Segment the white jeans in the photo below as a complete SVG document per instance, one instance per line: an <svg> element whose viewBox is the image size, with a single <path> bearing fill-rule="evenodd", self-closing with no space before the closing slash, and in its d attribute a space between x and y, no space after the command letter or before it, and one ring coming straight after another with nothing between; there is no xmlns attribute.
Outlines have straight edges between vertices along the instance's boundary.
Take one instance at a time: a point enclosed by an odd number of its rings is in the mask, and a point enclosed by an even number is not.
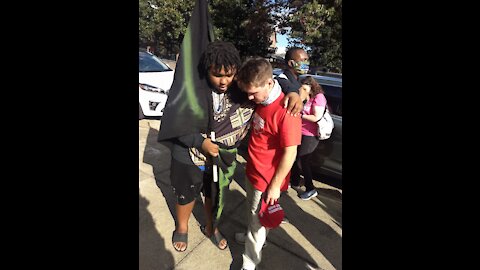
<svg viewBox="0 0 480 270"><path fill-rule="evenodd" d="M260 205L262 196L262 192L253 188L253 187L248 179L246 179L246 188L248 209L248 228L247 233L245 239L245 250L242 256L243 258L243 269L254 270L256 266L260 263L261 259L261 252L267 236L269 230L262 226L257 216L260 209Z"/></svg>

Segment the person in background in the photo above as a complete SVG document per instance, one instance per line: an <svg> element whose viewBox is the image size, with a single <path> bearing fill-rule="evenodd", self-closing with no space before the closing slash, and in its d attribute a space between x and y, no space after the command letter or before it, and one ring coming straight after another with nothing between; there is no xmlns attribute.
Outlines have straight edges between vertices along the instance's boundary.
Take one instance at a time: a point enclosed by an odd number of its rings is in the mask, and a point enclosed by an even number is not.
<svg viewBox="0 0 480 270"><path fill-rule="evenodd" d="M279 83L284 93L300 93L301 84L299 82L299 75L308 73L309 67L309 57L307 53L304 49L297 47L289 48L285 55L285 61L286 67L282 73L275 77ZM287 223L290 221L286 215L281 223ZM237 236L240 243L242 240L240 236ZM302 110L303 106L299 109Z"/></svg>
<svg viewBox="0 0 480 270"><path fill-rule="evenodd" d="M292 174L291 185L295 188L299 189L300 177L300 172L303 172L306 191L298 196L303 200L309 200L318 195L312 180L312 172L310 166L310 159L319 142L318 138L316 137L318 126L316 122L322 118L326 107L327 101L324 95L323 89L313 77L308 76L301 80L302 86L300 92L300 96L305 103L301 114L302 122L302 130L301 128L302 140L300 147L299 145L296 161L292 169Z"/></svg>
<svg viewBox="0 0 480 270"><path fill-rule="evenodd" d="M273 205L280 197L281 191L287 191L291 168L297 152L297 148L301 141L301 119L288 113L281 102L284 96L278 81L273 79L272 68L269 62L262 58L248 60L241 68L237 75L238 85L257 106L254 113L248 146L248 156L246 168L246 175L248 179L246 186L248 209L248 227L245 239L245 249L243 255L243 269L252 270L260 263L262 248L266 240L268 229L261 225L258 216L262 199L269 205Z"/></svg>
<svg viewBox="0 0 480 270"><path fill-rule="evenodd" d="M304 49L297 47L292 47L286 52L285 57L285 63L287 68L283 69L283 72L275 77L275 78L279 83L281 87L284 94L291 96L291 98L296 98L300 99L300 95L292 95L291 93L299 94L299 90L301 86L297 79L300 74L306 74L309 69L309 58L307 54ZM286 100L283 100L284 107L286 107ZM300 105L299 111L301 111L303 106ZM289 112L293 109L288 107Z"/></svg>
<svg viewBox="0 0 480 270"><path fill-rule="evenodd" d="M283 73L279 74L276 78L280 85L284 93L288 93L292 92L299 93L301 86L300 82L298 81L299 75L308 73L309 67L309 59L308 55L304 49L297 47L292 47L286 52L285 57L285 63L287 68L283 69Z"/></svg>

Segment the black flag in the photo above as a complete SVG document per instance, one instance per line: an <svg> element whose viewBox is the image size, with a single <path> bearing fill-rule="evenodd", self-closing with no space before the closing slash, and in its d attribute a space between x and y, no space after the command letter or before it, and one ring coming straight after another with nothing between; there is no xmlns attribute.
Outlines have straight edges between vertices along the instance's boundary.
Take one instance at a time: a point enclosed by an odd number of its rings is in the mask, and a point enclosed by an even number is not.
<svg viewBox="0 0 480 270"><path fill-rule="evenodd" d="M199 70L199 66L201 55L206 49L209 42L213 41L213 32L209 21L208 6L207 0L196 0L195 6L192 13L188 26L182 42L181 49L176 68L173 82L161 121L161 125L157 141L161 141L193 133L207 133L209 124L209 107L212 107L208 98L211 95L211 91L208 85L207 78L203 76Z"/></svg>

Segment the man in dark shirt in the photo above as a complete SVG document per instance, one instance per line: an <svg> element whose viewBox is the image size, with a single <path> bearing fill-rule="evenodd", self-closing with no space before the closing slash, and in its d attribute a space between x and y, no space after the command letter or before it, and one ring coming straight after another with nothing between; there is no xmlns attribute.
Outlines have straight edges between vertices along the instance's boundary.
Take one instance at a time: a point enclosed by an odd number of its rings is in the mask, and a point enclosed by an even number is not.
<svg viewBox="0 0 480 270"><path fill-rule="evenodd" d="M286 52L285 59L285 63L288 67L282 71L284 72L276 77L276 78L285 94L287 93L294 92L299 93L299 89L301 85L298 80L298 76L302 74L306 74L309 69L309 59L308 55L304 49L297 47L292 47Z"/></svg>
<svg viewBox="0 0 480 270"><path fill-rule="evenodd" d="M285 63L287 66L280 75L276 76L276 78L285 94L292 92L300 93L299 90L302 86L299 81L299 75L308 73L309 67L309 59L308 55L304 49L297 47L292 47L286 52L285 59ZM297 187L299 186L299 182L295 179L291 179L291 185ZM288 219L285 217L283 222L288 222Z"/></svg>

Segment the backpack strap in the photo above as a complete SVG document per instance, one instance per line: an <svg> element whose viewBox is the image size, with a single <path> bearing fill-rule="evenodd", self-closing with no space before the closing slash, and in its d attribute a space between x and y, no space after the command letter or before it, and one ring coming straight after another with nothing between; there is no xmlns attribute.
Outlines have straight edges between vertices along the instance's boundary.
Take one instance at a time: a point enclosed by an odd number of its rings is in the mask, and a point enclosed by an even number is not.
<svg viewBox="0 0 480 270"><path fill-rule="evenodd" d="M324 112L321 118L315 122L317 123L323 118L328 109L327 108L327 103L325 106Z"/></svg>

